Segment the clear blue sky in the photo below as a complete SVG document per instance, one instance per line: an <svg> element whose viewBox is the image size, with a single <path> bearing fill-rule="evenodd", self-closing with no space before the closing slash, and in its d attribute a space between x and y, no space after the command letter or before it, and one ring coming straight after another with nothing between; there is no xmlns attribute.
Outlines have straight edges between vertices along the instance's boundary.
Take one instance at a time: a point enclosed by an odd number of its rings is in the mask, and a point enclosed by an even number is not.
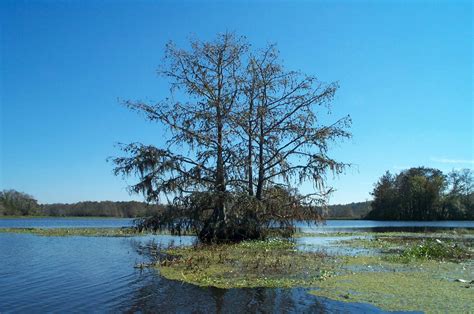
<svg viewBox="0 0 474 314"><path fill-rule="evenodd" d="M162 57L165 43L170 40L184 46L192 33L201 40L211 39L219 32L234 31L247 37L254 47L262 47L269 42L277 42L287 67L316 75L323 81L339 81L340 87L333 107L333 119L349 113L353 119L353 139L334 146L333 153L338 159L356 164L346 174L330 181L337 190L330 203L343 203L369 199L374 182L387 170L396 172L408 167L423 165L447 171L454 168L473 168L473 8L470 1L150 1L0 1L1 45L0 79L1 111L0 189L12 188L32 194L42 203L90 200L118 200L141 199L126 192L126 182L112 175L112 165L106 162L107 157L119 154L113 143L138 141L160 145L162 130L119 105L119 99L160 100L168 94L167 84L156 77L155 71Z"/></svg>

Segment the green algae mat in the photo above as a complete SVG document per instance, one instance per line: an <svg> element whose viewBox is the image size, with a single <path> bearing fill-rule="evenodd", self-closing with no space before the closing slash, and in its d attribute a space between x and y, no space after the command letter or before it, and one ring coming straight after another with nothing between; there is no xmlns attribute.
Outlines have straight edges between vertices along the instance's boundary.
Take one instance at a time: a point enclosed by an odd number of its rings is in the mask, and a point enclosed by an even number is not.
<svg viewBox="0 0 474 314"><path fill-rule="evenodd" d="M452 280L435 278L434 273L427 271L417 272L362 272L335 276L322 282L310 293L335 300L350 302L370 303L384 310L399 311L414 311L454 313L469 313L474 311L474 287Z"/></svg>
<svg viewBox="0 0 474 314"><path fill-rule="evenodd" d="M298 250L295 242L284 240L257 241L234 244L172 248L167 250L168 259L161 261L157 266L162 276L172 280L177 280L200 286L210 286L222 288L263 287L308 287L311 294L339 301L369 303L384 310L456 313L474 312L474 266L471 242L467 242L467 247L458 244L466 245L465 239L461 236L456 243L456 238L450 237L450 242L419 241L387 240L400 252L375 256L333 256L320 252L306 252Z"/></svg>

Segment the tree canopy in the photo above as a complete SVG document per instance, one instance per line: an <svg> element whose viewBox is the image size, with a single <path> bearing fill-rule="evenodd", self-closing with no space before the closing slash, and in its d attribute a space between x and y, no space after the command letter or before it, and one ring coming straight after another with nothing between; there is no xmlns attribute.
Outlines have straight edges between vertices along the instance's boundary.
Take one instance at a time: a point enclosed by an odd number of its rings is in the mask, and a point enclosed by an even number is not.
<svg viewBox="0 0 474 314"><path fill-rule="evenodd" d="M303 218L315 220L319 219L316 206L323 205L331 189L325 186L327 172L341 173L347 165L330 157L328 153L330 143L351 136L347 130L351 122L348 115L327 125L322 123L323 111L328 111L338 86L336 82L327 84L300 72L286 70L281 63L276 47L271 45L262 50L252 51L245 38L227 32L208 42L192 40L189 49L181 49L171 43L166 46L164 61L158 72L170 82L171 96L155 104L127 100L126 105L170 131L166 144L159 147L150 144L132 143L121 147L126 156L113 158L116 175L136 176L139 182L129 187L132 193L143 193L148 202L157 202L164 198L170 204L163 213L144 222L144 226L151 228L167 228L178 233L185 229L195 231L202 241L237 241L242 239L263 237L269 225L277 225L288 229L292 228L294 219ZM313 183L314 193L301 195L296 187L305 182ZM295 218L295 212L306 214Z"/></svg>
<svg viewBox="0 0 474 314"><path fill-rule="evenodd" d="M474 188L473 174L470 169L454 170L446 175L439 170L431 168L419 167L403 171L396 176L387 171L376 184L373 193L374 199L372 203L372 210L366 218L371 219L394 220L435 220L458 219L474 219Z"/></svg>
<svg viewBox="0 0 474 314"><path fill-rule="evenodd" d="M33 215L38 214L40 208L38 204L36 199L32 196L28 194L11 189L7 190L0 191L0 214L5 215Z"/></svg>

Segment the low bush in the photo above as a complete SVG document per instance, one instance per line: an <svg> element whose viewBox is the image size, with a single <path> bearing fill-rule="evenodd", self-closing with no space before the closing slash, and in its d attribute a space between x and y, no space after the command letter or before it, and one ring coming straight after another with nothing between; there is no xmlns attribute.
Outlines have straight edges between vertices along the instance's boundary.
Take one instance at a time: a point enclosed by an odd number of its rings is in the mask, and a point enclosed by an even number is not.
<svg viewBox="0 0 474 314"><path fill-rule="evenodd" d="M424 241L420 244L411 246L406 249L400 254L400 258L403 260L419 259L440 260L463 260L470 257L471 253L465 248L455 243L449 242L444 242L437 240L428 239Z"/></svg>

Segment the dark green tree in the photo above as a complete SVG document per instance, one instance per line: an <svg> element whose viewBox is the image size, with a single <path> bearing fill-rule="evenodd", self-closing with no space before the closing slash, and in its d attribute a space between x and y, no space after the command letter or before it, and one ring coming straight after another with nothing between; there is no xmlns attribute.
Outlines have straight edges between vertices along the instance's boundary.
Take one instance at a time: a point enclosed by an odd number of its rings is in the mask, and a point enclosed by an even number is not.
<svg viewBox="0 0 474 314"><path fill-rule="evenodd" d="M397 177L397 184L400 208L402 217L409 217L410 220L434 220L438 219L440 210L442 205L442 198L445 187L445 178L440 170L429 168L419 167L409 169L400 173Z"/></svg>
<svg viewBox="0 0 474 314"><path fill-rule="evenodd" d="M474 220L474 176L472 170L468 169L463 169L461 170L452 170L447 176L447 182L448 190L443 203L442 216L448 219L463 219Z"/></svg>
<svg viewBox="0 0 474 314"><path fill-rule="evenodd" d="M374 219L397 220L401 219L400 206L397 199L398 195L396 184L396 179L388 170L379 180L375 185L373 192L371 193L374 198L371 204L372 210L367 217L369 219Z"/></svg>
<svg viewBox="0 0 474 314"><path fill-rule="evenodd" d="M25 193L14 190L4 190L0 192L0 213L3 212L3 215L24 215L22 216L31 215L35 215L39 213L39 206L36 199L35 200L32 196Z"/></svg>
<svg viewBox="0 0 474 314"><path fill-rule="evenodd" d="M440 170L431 168L417 167L403 171L395 176L388 172L380 178L372 193L374 199L371 205L372 209L365 218L372 219L395 220L433 220L456 219L472 219L474 209L473 204L473 178L471 170L452 171L448 175L444 175Z"/></svg>

